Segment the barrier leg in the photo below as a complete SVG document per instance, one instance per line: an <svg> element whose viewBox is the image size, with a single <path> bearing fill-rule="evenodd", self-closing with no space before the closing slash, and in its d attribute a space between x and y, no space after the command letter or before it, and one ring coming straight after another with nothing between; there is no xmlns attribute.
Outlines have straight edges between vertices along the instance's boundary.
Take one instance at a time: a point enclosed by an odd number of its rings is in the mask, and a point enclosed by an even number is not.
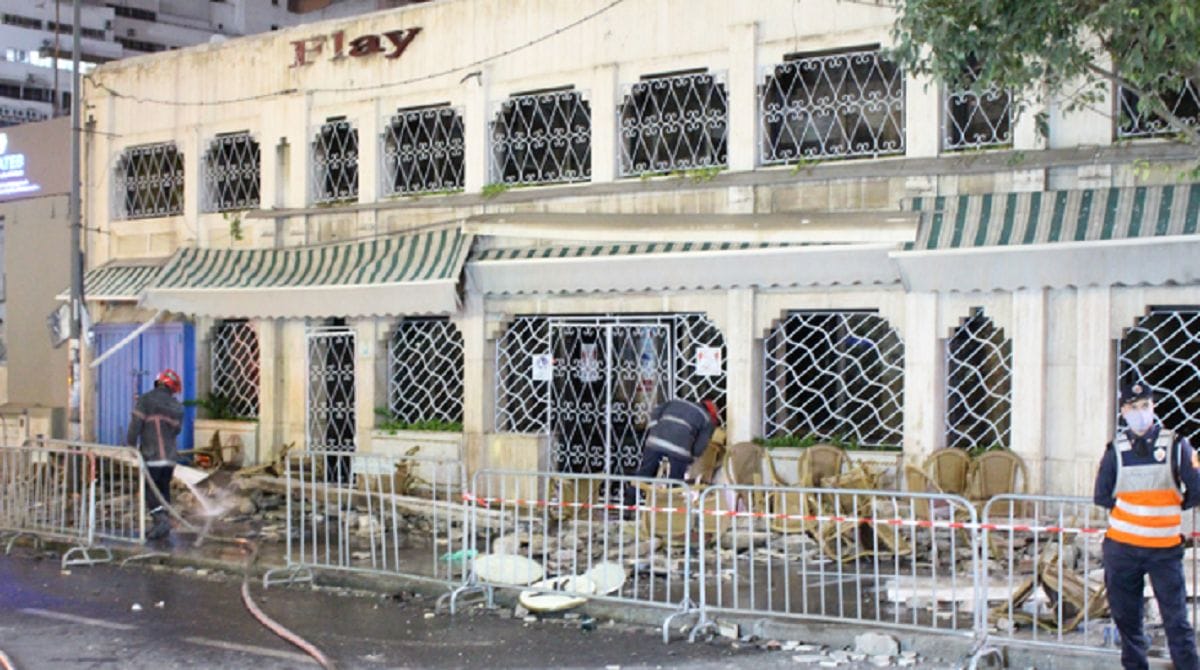
<svg viewBox="0 0 1200 670"><path fill-rule="evenodd" d="M476 584L463 584L450 593L443 596L439 599L439 606L442 599L448 598L448 610L451 615L456 614L458 599L474 593L483 593L485 598L485 606L490 609L495 608L494 591L491 586Z"/></svg>
<svg viewBox="0 0 1200 670"><path fill-rule="evenodd" d="M92 565L112 562L113 558L111 550L107 547L101 546L95 547L81 546L72 547L62 556L61 566L64 568L77 565ZM72 558L75 556L79 556L79 558Z"/></svg>
<svg viewBox="0 0 1200 670"><path fill-rule="evenodd" d="M301 565L294 565L281 568L275 568L267 571L263 577L263 588L266 589L272 584L292 584L306 582L312 584L314 580L313 572L308 567ZM277 579L273 576L280 573L286 573L286 577Z"/></svg>
<svg viewBox="0 0 1200 670"><path fill-rule="evenodd" d="M696 627L700 626L703 619L702 614L700 610L692 607L686 602L679 610L667 616L664 620L662 626L662 635L664 643L668 643L670 638L670 631L675 620L680 617L694 616L698 617ZM688 640L691 641L690 635Z"/></svg>
<svg viewBox="0 0 1200 670"><path fill-rule="evenodd" d="M6 555L10 554L13 547L20 538L24 536L32 538L34 546L34 548L39 550L43 548L43 541L41 537L30 533L18 532L10 537L5 546L5 553Z"/></svg>

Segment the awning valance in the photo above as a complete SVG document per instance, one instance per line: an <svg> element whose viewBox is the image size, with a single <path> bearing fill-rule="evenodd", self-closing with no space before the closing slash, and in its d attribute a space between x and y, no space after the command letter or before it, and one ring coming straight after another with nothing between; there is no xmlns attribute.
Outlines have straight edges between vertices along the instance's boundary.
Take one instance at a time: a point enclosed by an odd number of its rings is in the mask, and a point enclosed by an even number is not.
<svg viewBox="0 0 1200 670"><path fill-rule="evenodd" d="M212 249L184 248L176 253L146 290L141 303L146 307L204 316L255 318L306 318L453 313L458 307L457 282L470 247L470 236L453 227L440 230L315 246L262 249Z"/></svg>
<svg viewBox="0 0 1200 670"><path fill-rule="evenodd" d="M904 203L905 207L921 214L921 223L912 250L926 250L1144 238L1196 234L1200 218L1200 184L1172 185L912 198Z"/></svg>
<svg viewBox="0 0 1200 670"><path fill-rule="evenodd" d="M701 250L703 244L687 245L676 243L651 245L613 244L523 249L499 249L480 252L466 267L471 288L490 295L656 291L756 287L777 287L898 284L900 277L887 255L897 247L893 244L782 246L712 244L713 249Z"/></svg>
<svg viewBox="0 0 1200 670"><path fill-rule="evenodd" d="M84 289L85 299L89 301L120 302L136 302L143 289L153 281L167 258L152 259L123 260L106 263L86 272L84 278ZM56 296L57 300L64 301L71 299L69 287Z"/></svg>

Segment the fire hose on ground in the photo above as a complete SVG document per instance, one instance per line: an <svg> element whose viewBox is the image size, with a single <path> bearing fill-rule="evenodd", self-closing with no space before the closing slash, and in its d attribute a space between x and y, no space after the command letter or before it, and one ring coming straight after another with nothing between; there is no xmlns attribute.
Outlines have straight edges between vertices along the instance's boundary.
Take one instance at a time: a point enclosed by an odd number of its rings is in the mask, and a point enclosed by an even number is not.
<svg viewBox="0 0 1200 670"><path fill-rule="evenodd" d="M206 538L237 546L246 553L241 590L241 596L243 604L249 613L261 624L282 639L297 647L327 670L334 670L334 664L320 649L274 620L262 611L252 598L249 586L251 571L258 557L258 544L245 538L227 537L208 534L209 524L202 528L190 522L165 500L157 487L150 479L146 468L141 468L143 485L154 494L160 506L186 529L197 534L196 546L199 546ZM4 670L12 670L12 666L7 666Z"/></svg>

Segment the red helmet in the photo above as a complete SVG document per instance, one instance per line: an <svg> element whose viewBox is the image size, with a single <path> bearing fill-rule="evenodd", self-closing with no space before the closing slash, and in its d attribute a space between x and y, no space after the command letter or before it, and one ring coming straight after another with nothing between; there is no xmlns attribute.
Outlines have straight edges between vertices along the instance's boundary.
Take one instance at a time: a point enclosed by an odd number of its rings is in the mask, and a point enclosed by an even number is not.
<svg viewBox="0 0 1200 670"><path fill-rule="evenodd" d="M164 369L158 376L155 381L156 384L161 384L174 394L180 393L182 389L182 385L180 377L173 369Z"/></svg>
<svg viewBox="0 0 1200 670"><path fill-rule="evenodd" d="M714 426L719 426L720 422L719 413L713 401L705 399L703 404L709 415Z"/></svg>

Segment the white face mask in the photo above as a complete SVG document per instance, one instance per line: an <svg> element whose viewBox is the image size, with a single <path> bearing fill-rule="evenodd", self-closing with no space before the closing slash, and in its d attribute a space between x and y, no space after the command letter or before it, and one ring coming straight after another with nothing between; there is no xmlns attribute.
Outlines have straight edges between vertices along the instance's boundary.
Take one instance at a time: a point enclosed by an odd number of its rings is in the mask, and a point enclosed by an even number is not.
<svg viewBox="0 0 1200 670"><path fill-rule="evenodd" d="M1148 408L1142 409L1132 409L1128 410L1122 414L1126 424L1135 434L1140 435L1145 433L1154 423L1155 416L1153 410Z"/></svg>

